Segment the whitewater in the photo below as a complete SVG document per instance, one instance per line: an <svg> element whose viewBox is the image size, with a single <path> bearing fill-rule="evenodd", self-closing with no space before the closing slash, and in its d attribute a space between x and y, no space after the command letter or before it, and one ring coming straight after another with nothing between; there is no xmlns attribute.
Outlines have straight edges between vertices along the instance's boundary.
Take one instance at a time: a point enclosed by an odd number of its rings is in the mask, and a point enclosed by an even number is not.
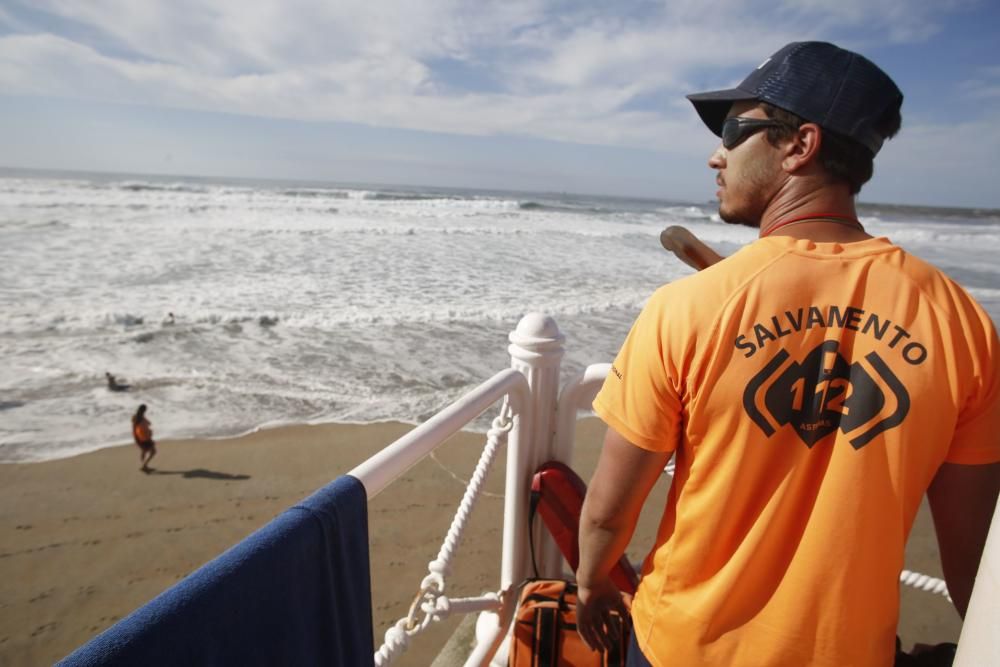
<svg viewBox="0 0 1000 667"><path fill-rule="evenodd" d="M421 421L508 364L506 335L526 312L540 311L554 316L566 338L565 375L614 356L636 313L656 287L693 271L660 248L657 236L666 225L682 224L724 255L755 239L755 231L719 222L714 204L549 194L140 176L35 173L0 171L0 462L45 460L130 442L129 416L145 402L158 439L229 436L283 423ZM1000 212L866 204L858 208L868 233L886 237L948 272L981 302L996 322L1000 313ZM128 391L108 391L105 372L130 385Z"/></svg>

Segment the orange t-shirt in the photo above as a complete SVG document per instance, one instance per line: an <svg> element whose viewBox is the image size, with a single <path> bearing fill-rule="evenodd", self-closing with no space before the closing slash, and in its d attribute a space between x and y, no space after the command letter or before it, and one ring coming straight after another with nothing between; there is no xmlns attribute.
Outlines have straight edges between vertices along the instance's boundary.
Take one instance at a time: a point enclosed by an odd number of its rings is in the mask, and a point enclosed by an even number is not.
<svg viewBox="0 0 1000 667"><path fill-rule="evenodd" d="M787 666L884 666L892 665L905 542L924 493L942 462L979 464L1000 461L1000 344L990 318L965 291L941 272L880 238L842 245L771 236L756 241L719 264L657 290L638 317L593 405L600 417L634 445L654 451L676 451L676 471L654 548L646 560L632 612L638 643L653 665Z"/></svg>

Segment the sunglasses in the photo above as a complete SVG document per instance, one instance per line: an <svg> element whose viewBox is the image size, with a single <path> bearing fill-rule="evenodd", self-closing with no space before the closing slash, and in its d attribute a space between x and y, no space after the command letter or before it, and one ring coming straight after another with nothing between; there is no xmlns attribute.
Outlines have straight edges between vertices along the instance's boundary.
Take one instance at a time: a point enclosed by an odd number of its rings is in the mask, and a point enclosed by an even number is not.
<svg viewBox="0 0 1000 667"><path fill-rule="evenodd" d="M723 124L721 135L723 147L728 150L737 146L757 131L765 128L781 126L785 123L767 119L760 119L735 116L726 119Z"/></svg>

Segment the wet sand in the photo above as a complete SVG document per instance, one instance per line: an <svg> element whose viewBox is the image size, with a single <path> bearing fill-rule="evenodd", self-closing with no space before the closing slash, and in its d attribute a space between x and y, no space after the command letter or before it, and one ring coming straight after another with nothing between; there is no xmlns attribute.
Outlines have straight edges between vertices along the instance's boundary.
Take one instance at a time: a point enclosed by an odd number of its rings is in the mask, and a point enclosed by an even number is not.
<svg viewBox="0 0 1000 667"><path fill-rule="evenodd" d="M150 475L140 473L137 447L114 447L60 461L0 465L0 665L49 665L322 486L413 428L400 423L365 425L288 426L227 440L162 441ZM428 565L436 556L485 441L484 435L463 433L456 436L370 502L369 514L375 643L380 644L386 629L406 613ZM453 596L472 596L499 586L504 456L500 454L456 556L447 591ZM940 596L903 588L900 633L903 643L957 641L961 622L948 601ZM941 577L931 523L924 507L907 549L907 568ZM396 665L427 666L461 620L455 617L417 638ZM669 479L665 477L655 488L630 549L629 558L639 561L651 543ZM580 421L574 467L587 480L595 463L604 426L595 419Z"/></svg>

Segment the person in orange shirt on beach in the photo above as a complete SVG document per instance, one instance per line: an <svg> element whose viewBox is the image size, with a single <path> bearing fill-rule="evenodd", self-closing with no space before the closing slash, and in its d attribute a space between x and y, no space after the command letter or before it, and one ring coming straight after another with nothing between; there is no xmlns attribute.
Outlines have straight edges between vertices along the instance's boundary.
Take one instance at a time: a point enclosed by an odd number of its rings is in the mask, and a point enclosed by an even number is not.
<svg viewBox="0 0 1000 667"><path fill-rule="evenodd" d="M147 408L146 404L141 404L132 418L132 431L134 440L136 444L140 449L141 471L148 473L153 469L147 467L149 463L156 454L155 442L152 437L152 432L151 423L146 419L145 415Z"/></svg>
<svg viewBox="0 0 1000 667"><path fill-rule="evenodd" d="M633 628L629 665L889 667L897 660L896 631L905 543L925 492L933 514L945 578L958 613L965 613L1000 486L1000 346L990 317L956 282L886 239L871 237L857 218L853 197L871 177L874 155L900 129L902 94L888 75L866 58L828 43L798 41L777 51L734 89L689 96L702 120L722 141L708 162L717 173L720 218L759 229L759 239L702 271L662 287L650 298L633 325L593 406L609 428L581 517L578 622L579 634L594 649L610 645L610 610L631 614ZM677 468L653 548L645 561L635 600L624 600L607 575L627 547L643 503L672 454Z"/></svg>

